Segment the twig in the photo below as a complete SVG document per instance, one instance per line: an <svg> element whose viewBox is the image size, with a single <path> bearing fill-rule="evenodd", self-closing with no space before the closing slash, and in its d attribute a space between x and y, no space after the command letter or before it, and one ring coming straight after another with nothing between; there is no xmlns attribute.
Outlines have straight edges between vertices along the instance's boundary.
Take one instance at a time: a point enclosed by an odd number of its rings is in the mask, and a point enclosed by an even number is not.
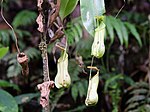
<svg viewBox="0 0 150 112"><path fill-rule="evenodd" d="M18 46L18 43L17 36L13 28L8 22L5 18L3 14L3 0L1 0L1 15L6 24L10 27L14 35L15 39L15 44L18 52L20 55L20 50Z"/></svg>
<svg viewBox="0 0 150 112"><path fill-rule="evenodd" d="M45 41L42 41L39 45L40 50L42 51L43 65L43 72L44 80L43 78L44 82L49 81L50 81L49 72L48 62L47 49L47 45Z"/></svg>
<svg viewBox="0 0 150 112"><path fill-rule="evenodd" d="M124 0L124 4L119 10L115 17L116 19L124 7L125 6L125 2L127 1Z"/></svg>
<svg viewBox="0 0 150 112"><path fill-rule="evenodd" d="M38 4L37 7L38 5L39 14L43 15L42 16L41 19L42 17L41 21L38 21L39 26L40 25L42 25L43 29L43 32L40 33L44 33L43 34L41 38L41 41L39 45L39 49L40 49L42 53L43 65L43 73L44 79L43 77L44 82L41 84L37 85L39 90L41 91L40 104L42 105L43 109L44 112L50 112L49 98L50 88L53 85L50 83L54 81L50 81L49 73L48 58L47 51L46 36L47 31L48 27L44 25L45 23L45 19L43 14L42 3L43 5L43 0L38 0ZM47 28L44 28L45 27Z"/></svg>
<svg viewBox="0 0 150 112"><path fill-rule="evenodd" d="M92 67L91 69L90 67L90 71L89 82L91 80L92 74ZM94 57L93 55L91 62L91 67L93 66L94 58Z"/></svg>

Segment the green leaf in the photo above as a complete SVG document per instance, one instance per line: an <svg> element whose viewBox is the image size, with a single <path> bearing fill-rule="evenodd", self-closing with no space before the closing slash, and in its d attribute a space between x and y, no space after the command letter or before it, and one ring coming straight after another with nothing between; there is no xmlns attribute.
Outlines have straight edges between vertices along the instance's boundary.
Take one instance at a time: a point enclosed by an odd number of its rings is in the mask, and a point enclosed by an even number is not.
<svg viewBox="0 0 150 112"><path fill-rule="evenodd" d="M39 96L39 94L37 93L29 93L27 94L23 94L15 97L15 99L17 103L17 104L21 104L29 102L30 100L34 98Z"/></svg>
<svg viewBox="0 0 150 112"><path fill-rule="evenodd" d="M5 91L1 89L0 90L0 112L18 112L18 106L15 100L12 95Z"/></svg>
<svg viewBox="0 0 150 112"><path fill-rule="evenodd" d="M118 19L118 23L120 24L122 33L123 40L126 48L128 47L128 42L129 38L128 40L129 36L128 38L128 33L127 29L122 21Z"/></svg>
<svg viewBox="0 0 150 112"><path fill-rule="evenodd" d="M24 11L19 12L15 17L12 23L15 28L19 27L20 26L26 26L34 23L37 16L37 14L35 12L27 10L22 10Z"/></svg>
<svg viewBox="0 0 150 112"><path fill-rule="evenodd" d="M134 102L136 103L132 103L127 106L126 110L129 110L134 108L140 105L138 104L140 103Z"/></svg>
<svg viewBox="0 0 150 112"><path fill-rule="evenodd" d="M91 57L91 48L93 40L93 38L88 38L86 39L81 39L78 43L76 49L77 52L85 59L87 59Z"/></svg>
<svg viewBox="0 0 150 112"><path fill-rule="evenodd" d="M113 26L118 36L119 40L121 44L122 46L123 44L123 37L121 27L118 21L119 20L111 16L109 16L109 18L111 22L111 23Z"/></svg>
<svg viewBox="0 0 150 112"><path fill-rule="evenodd" d="M106 17L106 28L111 40L111 43L115 42L114 41L114 28L112 27L111 20L110 21L109 17L110 16Z"/></svg>
<svg viewBox="0 0 150 112"><path fill-rule="evenodd" d="M78 87L76 83L74 84L73 85L71 89L71 94L75 102L78 96Z"/></svg>
<svg viewBox="0 0 150 112"><path fill-rule="evenodd" d="M86 92L84 86L82 82L78 82L78 88L77 88L79 92L79 96L82 98L84 96L86 96Z"/></svg>
<svg viewBox="0 0 150 112"><path fill-rule="evenodd" d="M119 75L116 75L106 80L104 88L104 91L107 92L110 84L113 83L115 83L111 86L115 87L114 86L117 85L118 81L117 83L117 80L121 80L124 79L123 75L121 74L117 74ZM116 87L117 87L118 86L116 86Z"/></svg>
<svg viewBox="0 0 150 112"><path fill-rule="evenodd" d="M138 82L132 86L134 87L132 88L144 88L149 89L149 84L145 82Z"/></svg>
<svg viewBox="0 0 150 112"><path fill-rule="evenodd" d="M105 7L104 0L80 0L80 4L81 14L82 21L84 26L89 33L90 34L93 36L94 36L95 22L95 16L101 16L104 12L105 14Z"/></svg>
<svg viewBox="0 0 150 112"><path fill-rule="evenodd" d="M135 83L134 80L130 77L126 75L124 75L124 80L127 84L132 85L136 84Z"/></svg>
<svg viewBox="0 0 150 112"><path fill-rule="evenodd" d="M1 48L0 49L0 59L4 57L5 56L9 49L9 47L3 47Z"/></svg>
<svg viewBox="0 0 150 112"><path fill-rule="evenodd" d="M148 93L148 90L143 88L138 88L140 89L134 89L134 90L129 93L131 94L144 94Z"/></svg>
<svg viewBox="0 0 150 112"><path fill-rule="evenodd" d="M3 45L8 46L9 46L9 44L10 40L8 31L10 30L0 30L0 41Z"/></svg>
<svg viewBox="0 0 150 112"><path fill-rule="evenodd" d="M81 23L81 18L76 18L71 21L72 22L67 23L67 25L65 26L67 26L65 30L65 34L67 38L68 43L71 44L76 44L79 40L80 42L80 40L82 36L82 29L83 25Z"/></svg>
<svg viewBox="0 0 150 112"><path fill-rule="evenodd" d="M0 87L11 87L16 90L19 91L20 91L19 87L17 86L19 85L13 84L4 80L0 80Z"/></svg>
<svg viewBox="0 0 150 112"><path fill-rule="evenodd" d="M62 20L72 12L75 8L78 2L78 0L61 0L60 11L59 13Z"/></svg>
<svg viewBox="0 0 150 112"><path fill-rule="evenodd" d="M126 27L127 27L132 34L137 40L139 45L141 46L139 47L142 47L142 43L139 33L137 31L135 26L134 25L127 22L125 22Z"/></svg>
<svg viewBox="0 0 150 112"><path fill-rule="evenodd" d="M127 101L127 105L128 104L132 102L139 102L143 100L145 100L146 97L143 95L136 95L132 97Z"/></svg>
<svg viewBox="0 0 150 112"><path fill-rule="evenodd" d="M21 67L17 62L15 63L14 64L9 66L7 70L7 77L10 77L8 78L18 76L21 72Z"/></svg>
<svg viewBox="0 0 150 112"><path fill-rule="evenodd" d="M25 55L26 53L29 59L29 61L34 58L34 59L38 59L40 56L40 51L35 48L31 47L25 50Z"/></svg>

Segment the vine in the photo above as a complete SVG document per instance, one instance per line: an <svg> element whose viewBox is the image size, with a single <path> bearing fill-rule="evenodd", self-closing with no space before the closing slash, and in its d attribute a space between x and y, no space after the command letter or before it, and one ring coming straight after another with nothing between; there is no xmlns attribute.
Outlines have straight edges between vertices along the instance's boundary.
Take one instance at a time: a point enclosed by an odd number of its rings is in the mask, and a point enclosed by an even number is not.
<svg viewBox="0 0 150 112"><path fill-rule="evenodd" d="M15 44L18 54L17 55L17 59L18 63L22 66L22 73L24 76L28 76L29 72L28 62L28 58L26 54L24 52L20 52L20 49L19 49L17 36L14 29L5 18L3 14L3 0L1 0L1 15L6 24L11 28L13 35L15 39Z"/></svg>

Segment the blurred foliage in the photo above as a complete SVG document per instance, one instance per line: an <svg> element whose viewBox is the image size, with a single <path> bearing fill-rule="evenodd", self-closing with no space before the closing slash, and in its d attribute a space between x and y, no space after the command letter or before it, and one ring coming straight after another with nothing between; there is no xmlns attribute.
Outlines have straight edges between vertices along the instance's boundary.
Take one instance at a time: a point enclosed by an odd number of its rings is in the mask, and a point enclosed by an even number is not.
<svg viewBox="0 0 150 112"><path fill-rule="evenodd" d="M126 101L126 103L125 101L126 106L124 111L127 112L149 112L150 108L150 99L149 88L149 84L145 82L137 82L136 84L132 85L126 93L127 93L129 97Z"/></svg>
<svg viewBox="0 0 150 112"><path fill-rule="evenodd" d="M115 5L110 3L114 1L109 2L105 0L106 4L114 6L111 13L106 11L105 23L106 25L106 31L105 38L106 52L103 58L94 60L94 65L100 68L100 82L98 92L100 98L98 104L94 107L86 107L84 103L87 92L89 70L87 70L85 66L89 66L91 62L91 46L94 39L85 30L80 16L75 19L72 15L72 11L77 14L76 9L77 11L78 0L70 1L66 0L62 2L60 14L65 23L65 33L67 37L69 49L68 51L69 55L69 71L72 81L71 87L67 89L59 89L61 90L52 89L50 94L51 112L56 112L60 111L65 112L92 112L109 111L116 112L121 111L134 112L149 112L150 108L149 95L149 86L146 82L146 73L139 68L142 64L146 62L148 55L148 48L149 44L150 30L148 15L143 11L145 13L140 13L136 10L131 8L136 6L137 3L133 0L128 1L126 6L116 19L114 16L119 9L117 5L123 3L120 1L115 1ZM36 29L35 20L37 16L37 9L31 10L35 5L34 3L32 8L24 9L23 4L21 9L10 10L20 3L25 4L29 2L31 3L34 1L12 0L5 0L4 4L5 10L10 15L7 15L11 21L11 22L18 37L18 42L20 49L28 55L29 59L30 74L28 78L21 76L21 66L17 63L16 56L15 40L10 29L1 29L0 32L0 71L2 80L0 80L0 101L0 111L5 112L17 112L19 107L19 111L23 112L26 110L30 111L31 107L33 112L41 112L41 108L38 102L39 100L39 94L37 91L36 85L42 82L42 64L41 55L37 45L40 40L40 36ZM56 72L56 63L54 63L51 52L55 43L53 43L47 47L49 47L48 51L50 70L51 77L54 79ZM83 67L79 66L75 56L81 56L84 63ZM120 66L123 62L125 66ZM9 110L14 108L14 111ZM108 7L109 10L112 7ZM39 38L36 40L36 36ZM120 45L122 49L120 51ZM120 61L121 58L124 61ZM138 82L142 80L144 82ZM8 111L3 109L9 109ZM146 0L143 1L145 4ZM123 72L120 70L123 69Z"/></svg>
<svg viewBox="0 0 150 112"><path fill-rule="evenodd" d="M82 32L83 25L82 24L81 18L77 18L73 19L70 23L69 21L66 26L65 33L67 37L68 44L71 45L75 44L80 41L81 38L83 37Z"/></svg>
<svg viewBox="0 0 150 112"><path fill-rule="evenodd" d="M15 17L12 23L12 24L14 27L15 28L19 27L20 26L24 26L31 25L36 22L35 21L35 20L37 16L37 14L35 12L27 10L22 10L24 11L19 12Z"/></svg>
<svg viewBox="0 0 150 112"><path fill-rule="evenodd" d="M116 31L117 35L117 38L118 36L121 45L125 44L126 47L128 47L129 39L129 35L130 33L136 38L138 43L140 46L141 48L142 44L142 43L139 33L138 33L136 28L135 25L128 22L124 22L119 19L117 19L111 16L107 16L106 19L106 25L107 33L108 33L111 40L111 43L115 42L114 41L115 34L114 36L114 34ZM114 29L115 31L114 33Z"/></svg>
<svg viewBox="0 0 150 112"><path fill-rule="evenodd" d="M1 89L0 90L0 111L3 112L18 112L18 106L13 96L7 92Z"/></svg>
<svg viewBox="0 0 150 112"><path fill-rule="evenodd" d="M7 47L0 47L0 59L4 57L8 51L9 48Z"/></svg>

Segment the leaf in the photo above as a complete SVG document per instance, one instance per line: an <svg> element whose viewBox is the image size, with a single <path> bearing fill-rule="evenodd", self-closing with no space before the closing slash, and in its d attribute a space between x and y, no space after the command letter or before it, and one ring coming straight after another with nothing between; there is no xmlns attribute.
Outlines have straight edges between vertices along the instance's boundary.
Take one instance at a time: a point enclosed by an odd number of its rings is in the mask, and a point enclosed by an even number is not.
<svg viewBox="0 0 150 112"><path fill-rule="evenodd" d="M118 23L120 24L122 33L123 40L126 48L128 47L128 39L129 41L128 37L128 33L127 29L122 21L118 19Z"/></svg>
<svg viewBox="0 0 150 112"><path fill-rule="evenodd" d="M86 39L81 39L78 43L76 49L77 52L85 59L87 59L91 57L91 48L93 40L93 38L88 38Z"/></svg>
<svg viewBox="0 0 150 112"><path fill-rule="evenodd" d="M70 75L72 80L72 82L74 82L78 80L79 80L79 79L78 75L81 70L77 64L75 59L70 59L69 62L68 70L70 74L71 73Z"/></svg>
<svg viewBox="0 0 150 112"><path fill-rule="evenodd" d="M67 25L65 26L67 26L65 30L65 34L67 38L68 43L71 44L75 44L81 39L82 35L82 29L83 25L81 23L81 18L76 18L71 21L72 22L67 23Z"/></svg>
<svg viewBox="0 0 150 112"><path fill-rule="evenodd" d="M134 89L134 90L129 93L131 94L144 94L148 93L148 90L143 88L138 88L140 89Z"/></svg>
<svg viewBox="0 0 150 112"><path fill-rule="evenodd" d="M114 41L114 28L112 27L111 20L110 21L109 16L107 16L106 19L106 28L111 40L111 43L115 42Z"/></svg>
<svg viewBox="0 0 150 112"><path fill-rule="evenodd" d="M124 80L127 84L132 85L136 84L135 83L133 80L133 79L126 75L124 75Z"/></svg>
<svg viewBox="0 0 150 112"><path fill-rule="evenodd" d="M134 86L133 84L133 88L145 88L149 89L149 84L145 82L137 82Z"/></svg>
<svg viewBox="0 0 150 112"><path fill-rule="evenodd" d="M72 27L71 29L74 35L75 42L77 43L79 40L78 31L74 28Z"/></svg>
<svg viewBox="0 0 150 112"><path fill-rule="evenodd" d="M1 48L0 49L0 59L4 57L5 56L9 49L9 47L3 47Z"/></svg>
<svg viewBox="0 0 150 112"><path fill-rule="evenodd" d="M16 27L22 26L26 26L34 23L37 16L37 14L35 12L27 10L22 10L24 11L19 12L15 17L12 23L13 25L13 27L18 28Z"/></svg>
<svg viewBox="0 0 150 112"><path fill-rule="evenodd" d="M84 96L86 96L86 92L84 86L82 82L78 82L78 88L77 88L79 92L79 96L82 98Z"/></svg>
<svg viewBox="0 0 150 112"><path fill-rule="evenodd" d="M59 13L62 20L72 12L75 8L78 2L78 0L61 0L60 11Z"/></svg>
<svg viewBox="0 0 150 112"><path fill-rule="evenodd" d="M74 26L75 28L78 32L78 37L81 38L82 36L82 27L77 23L75 23Z"/></svg>
<svg viewBox="0 0 150 112"><path fill-rule="evenodd" d="M138 102L144 100L146 97L143 95L136 95L132 97L127 101L127 104L133 102Z"/></svg>
<svg viewBox="0 0 150 112"><path fill-rule="evenodd" d="M108 90L109 85L114 82L116 82L112 85L115 86L117 84L117 80L119 80L124 79L123 75L119 74L117 75L116 75L106 80L104 88L104 91L107 92Z"/></svg>
<svg viewBox="0 0 150 112"><path fill-rule="evenodd" d="M19 88L18 85L8 82L4 80L0 80L0 87L11 87L16 90L19 91L21 90Z"/></svg>
<svg viewBox="0 0 150 112"><path fill-rule="evenodd" d="M91 34L93 36L94 36L95 22L95 16L101 16L104 12L105 14L105 7L104 0L80 0L80 5L81 15L82 21L84 26L90 35Z"/></svg>
<svg viewBox="0 0 150 112"><path fill-rule="evenodd" d="M137 40L139 45L141 46L139 47L142 47L142 43L139 33L137 31L135 26L134 25L127 22L125 22L126 27L127 27L132 34Z"/></svg>
<svg viewBox="0 0 150 112"><path fill-rule="evenodd" d="M10 30L0 30L0 41L3 45L8 46L9 46L9 44L10 40L8 31Z"/></svg>
<svg viewBox="0 0 150 112"><path fill-rule="evenodd" d="M17 104L21 104L29 102L30 100L34 98L39 96L39 94L37 93L29 93L27 94L23 94L15 97L15 99L17 103Z"/></svg>
<svg viewBox="0 0 150 112"><path fill-rule="evenodd" d="M78 87L76 83L74 84L73 85L71 89L71 94L75 102L78 96Z"/></svg>
<svg viewBox="0 0 150 112"><path fill-rule="evenodd" d="M139 104L139 103L136 102L134 103L129 104L126 108L126 110L129 110L134 108L140 105Z"/></svg>
<svg viewBox="0 0 150 112"><path fill-rule="evenodd" d="M24 36L29 36L27 37L31 36L30 32L23 30L18 29L14 31L18 34L19 39L20 37L22 40Z"/></svg>
<svg viewBox="0 0 150 112"><path fill-rule="evenodd" d="M19 64L17 62L15 63L14 64L9 66L7 70L7 77L10 77L8 78L18 76L21 72L21 68Z"/></svg>
<svg viewBox="0 0 150 112"><path fill-rule="evenodd" d="M12 95L5 91L1 89L0 90L0 112L18 112L18 106L15 100Z"/></svg>
<svg viewBox="0 0 150 112"><path fill-rule="evenodd" d="M31 47L26 50L25 51L25 55L26 53L29 59L29 61L34 58L34 59L38 59L40 56L40 51L35 48Z"/></svg>
<svg viewBox="0 0 150 112"><path fill-rule="evenodd" d="M111 16L109 16L109 18L111 22L111 23L113 26L118 36L119 40L121 44L122 46L123 44L123 37L121 27L119 23L118 24L118 19L115 18Z"/></svg>

